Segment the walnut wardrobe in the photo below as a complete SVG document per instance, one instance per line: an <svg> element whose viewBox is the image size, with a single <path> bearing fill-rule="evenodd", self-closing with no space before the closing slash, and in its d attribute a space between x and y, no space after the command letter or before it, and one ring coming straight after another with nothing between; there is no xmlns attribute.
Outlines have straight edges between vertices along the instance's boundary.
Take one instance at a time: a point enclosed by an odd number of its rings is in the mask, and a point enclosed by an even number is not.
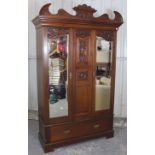
<svg viewBox="0 0 155 155"><path fill-rule="evenodd" d="M73 8L76 12L75 16L71 15L61 8L56 15L49 12L49 6L52 4L46 4L41 9L38 16L32 20L36 29L37 51L37 73L38 95L39 129L39 138L42 146L45 152L51 151L55 148L64 145L102 136L109 138L114 135L113 127L114 92L115 88L115 75L116 53L116 46L117 32L118 28L123 22L122 16L118 12L114 11L115 16L114 19L110 19L106 13L99 17L92 16L96 11L96 10L84 4Z"/></svg>

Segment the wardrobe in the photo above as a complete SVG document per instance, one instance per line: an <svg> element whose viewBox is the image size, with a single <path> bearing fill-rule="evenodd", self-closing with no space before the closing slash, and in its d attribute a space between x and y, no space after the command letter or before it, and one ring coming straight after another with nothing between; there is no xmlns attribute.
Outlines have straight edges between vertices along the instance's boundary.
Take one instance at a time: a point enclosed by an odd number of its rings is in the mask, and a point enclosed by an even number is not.
<svg viewBox="0 0 155 155"><path fill-rule="evenodd" d="M114 136L113 123L114 96L115 84L116 53L117 37L117 33L119 26L124 23L120 12L114 11L114 18L110 19L108 15L104 14L98 17L94 17L93 15L96 11L95 9L84 4L73 8L77 15L72 15L61 8L56 15L49 12L49 6L52 4L46 4L41 8L38 16L31 21L34 23L36 30L37 64L38 103L39 129L38 137L45 152L53 151L54 148L73 143L103 136L104 137L109 138Z"/></svg>

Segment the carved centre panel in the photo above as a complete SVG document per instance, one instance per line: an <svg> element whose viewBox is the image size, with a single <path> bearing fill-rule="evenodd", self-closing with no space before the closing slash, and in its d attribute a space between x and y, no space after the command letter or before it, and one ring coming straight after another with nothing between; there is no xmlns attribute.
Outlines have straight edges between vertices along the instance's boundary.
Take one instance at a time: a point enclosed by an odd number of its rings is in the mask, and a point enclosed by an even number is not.
<svg viewBox="0 0 155 155"><path fill-rule="evenodd" d="M76 112L75 110L76 119L81 119L84 115L86 119L89 115L91 111L91 107L92 87L92 76L91 78L92 73L91 66L92 62L91 47L92 41L91 36L91 32L90 30L82 29L77 29L74 34L75 38L75 45L76 43L75 50L75 88L75 100L76 98L75 106Z"/></svg>

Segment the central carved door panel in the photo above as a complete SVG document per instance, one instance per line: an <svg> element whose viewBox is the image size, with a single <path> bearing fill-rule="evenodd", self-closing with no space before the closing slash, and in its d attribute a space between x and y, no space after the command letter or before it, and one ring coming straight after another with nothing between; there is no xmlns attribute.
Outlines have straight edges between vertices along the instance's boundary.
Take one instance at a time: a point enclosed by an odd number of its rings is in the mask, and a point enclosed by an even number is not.
<svg viewBox="0 0 155 155"><path fill-rule="evenodd" d="M94 52L90 51L94 49L91 48L92 46L93 41L92 36L92 31L86 30L75 30L74 33L74 57L73 63L74 69L74 97L75 101L74 106L74 113L75 119L86 118L86 119L90 117L92 108L92 79L92 54Z"/></svg>

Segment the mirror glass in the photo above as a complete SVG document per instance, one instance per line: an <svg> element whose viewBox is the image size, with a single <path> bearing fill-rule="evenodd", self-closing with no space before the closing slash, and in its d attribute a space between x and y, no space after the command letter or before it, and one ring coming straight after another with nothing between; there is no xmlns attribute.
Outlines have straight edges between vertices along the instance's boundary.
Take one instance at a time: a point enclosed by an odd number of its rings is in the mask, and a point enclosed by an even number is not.
<svg viewBox="0 0 155 155"><path fill-rule="evenodd" d="M68 47L69 37L68 30L64 29L56 28L50 28L52 27L48 28L48 47L49 55L48 59L49 73L49 116L50 118L67 116L68 114L68 95L67 97L68 91L68 84L67 80L68 76L67 77L68 71L68 58L69 56L68 51Z"/></svg>
<svg viewBox="0 0 155 155"><path fill-rule="evenodd" d="M110 108L110 99L111 81L111 70L112 54L111 49L112 45L112 41L107 41L102 37L97 36L96 39L96 71L95 88L95 111L104 110L106 110Z"/></svg>

